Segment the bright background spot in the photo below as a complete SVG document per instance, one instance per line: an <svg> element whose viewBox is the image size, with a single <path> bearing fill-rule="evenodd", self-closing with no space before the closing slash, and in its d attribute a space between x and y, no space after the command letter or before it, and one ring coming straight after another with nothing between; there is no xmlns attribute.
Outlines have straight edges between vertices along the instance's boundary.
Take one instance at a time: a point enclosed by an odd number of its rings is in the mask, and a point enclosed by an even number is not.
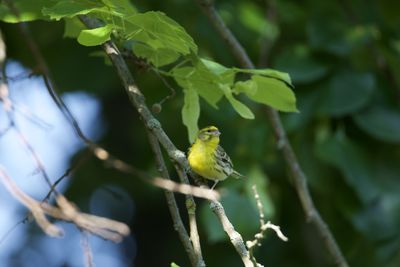
<svg viewBox="0 0 400 267"><path fill-rule="evenodd" d="M9 80L10 98L16 108L15 117L16 125L41 159L45 169L52 182L59 178L68 168L70 157L85 146L75 133L72 127L52 100L45 87L43 80L39 77L34 77L23 79ZM32 224L20 224L11 231L13 227L26 216L27 210L6 191L3 185L0 186L0 261L2 266L83 266L84 262L80 234L76 227L67 223L58 223L65 230L65 237L61 239L51 238L42 233L36 246L29 245L29 227L38 227ZM10 129L0 137L0 164L24 192L40 201L48 192L49 188L39 171L30 153L22 143L18 135L14 129ZM77 120L84 134L92 140L96 140L100 138L104 129L101 116L101 104L95 97L83 92L72 92L63 94L63 99ZM132 237L128 238L121 244L117 245L95 237L89 237L90 242L96 266L133 266L123 254L124 246L131 250L130 261L134 258L136 245ZM16 62L9 62L7 66L7 77L13 77L30 72ZM134 205L132 200L127 193L120 188L113 188L126 199L127 223L132 218ZM0 106L0 133L9 126L9 121L1 103ZM101 202L101 196L106 196L105 192L96 191L92 198L91 203L93 210L97 201ZM56 187L60 192L64 191L68 185L68 177Z"/></svg>

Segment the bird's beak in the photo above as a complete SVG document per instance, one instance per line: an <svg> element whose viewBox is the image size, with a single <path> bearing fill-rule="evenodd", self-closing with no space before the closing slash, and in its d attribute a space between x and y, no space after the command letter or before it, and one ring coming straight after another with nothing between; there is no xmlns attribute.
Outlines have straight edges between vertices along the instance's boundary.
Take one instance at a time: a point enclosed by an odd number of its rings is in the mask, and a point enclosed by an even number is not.
<svg viewBox="0 0 400 267"><path fill-rule="evenodd" d="M217 130L216 130L211 133L215 136L220 136L221 133Z"/></svg>

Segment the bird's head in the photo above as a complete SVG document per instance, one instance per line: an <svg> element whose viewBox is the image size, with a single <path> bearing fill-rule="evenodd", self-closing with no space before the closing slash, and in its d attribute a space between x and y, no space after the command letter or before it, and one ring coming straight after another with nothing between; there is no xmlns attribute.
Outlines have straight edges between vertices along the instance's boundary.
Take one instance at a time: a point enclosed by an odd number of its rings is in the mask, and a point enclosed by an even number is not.
<svg viewBox="0 0 400 267"><path fill-rule="evenodd" d="M219 137L221 133L219 131L217 127L213 126L209 126L200 130L198 134L198 139L204 142L216 143L217 145L219 142Z"/></svg>

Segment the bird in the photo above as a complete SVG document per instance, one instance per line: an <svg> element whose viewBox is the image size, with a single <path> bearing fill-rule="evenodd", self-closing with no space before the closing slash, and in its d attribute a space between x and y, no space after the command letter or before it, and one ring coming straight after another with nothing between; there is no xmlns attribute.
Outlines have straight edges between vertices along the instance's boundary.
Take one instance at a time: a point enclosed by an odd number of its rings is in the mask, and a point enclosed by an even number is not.
<svg viewBox="0 0 400 267"><path fill-rule="evenodd" d="M222 135L216 126L209 126L200 130L195 141L190 147L188 151L188 162L191 169L197 174L207 179L212 180L215 182L211 189L215 187L218 182L224 180L230 176L237 178L244 178L243 175L233 169L233 165L231 159L219 144L220 140L219 136Z"/></svg>

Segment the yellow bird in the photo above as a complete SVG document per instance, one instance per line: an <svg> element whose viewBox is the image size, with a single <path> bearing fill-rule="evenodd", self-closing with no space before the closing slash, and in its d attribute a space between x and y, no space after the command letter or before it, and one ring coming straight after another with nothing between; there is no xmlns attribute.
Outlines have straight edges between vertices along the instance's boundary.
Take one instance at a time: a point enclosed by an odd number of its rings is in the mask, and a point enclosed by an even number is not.
<svg viewBox="0 0 400 267"><path fill-rule="evenodd" d="M225 179L230 176L237 178L244 178L244 176L234 170L231 160L224 150L219 144L220 140L220 133L217 127L213 126L209 126L200 130L195 141L189 149L188 154L188 161L190 166L193 171L204 178L215 181L215 182L212 188L220 181Z"/></svg>

